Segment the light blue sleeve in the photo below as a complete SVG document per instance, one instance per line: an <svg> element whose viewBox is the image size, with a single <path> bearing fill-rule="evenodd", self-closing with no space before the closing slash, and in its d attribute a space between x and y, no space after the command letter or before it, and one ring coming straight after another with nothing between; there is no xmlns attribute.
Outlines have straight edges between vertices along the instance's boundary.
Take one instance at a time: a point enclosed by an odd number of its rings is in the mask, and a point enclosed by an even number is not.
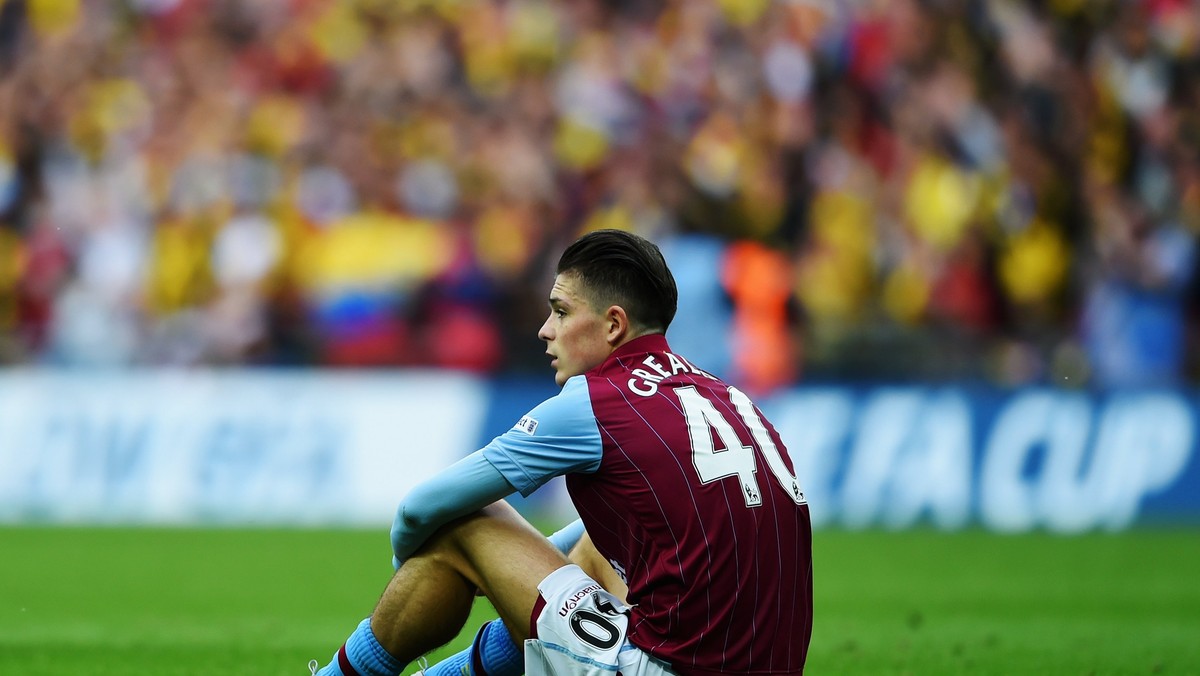
<svg viewBox="0 0 1200 676"><path fill-rule="evenodd" d="M412 555L436 530L446 523L480 509L511 494L515 489L492 464L483 457L482 451L477 451L412 489L398 506L391 530L394 567L398 569L405 559Z"/></svg>
<svg viewBox="0 0 1200 676"><path fill-rule="evenodd" d="M604 450L592 406L585 376L575 376L566 382L561 392L536 407L513 426L482 449L483 456L525 497L554 477L573 472L590 473L598 471Z"/></svg>

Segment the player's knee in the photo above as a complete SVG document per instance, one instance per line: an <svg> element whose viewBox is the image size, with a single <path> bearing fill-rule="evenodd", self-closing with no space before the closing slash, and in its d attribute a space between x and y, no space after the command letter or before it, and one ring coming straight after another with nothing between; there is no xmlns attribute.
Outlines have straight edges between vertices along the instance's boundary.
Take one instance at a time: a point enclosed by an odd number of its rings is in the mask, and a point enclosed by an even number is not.
<svg viewBox="0 0 1200 676"><path fill-rule="evenodd" d="M455 522L444 526L436 531L415 553L413 558L420 558L452 566L457 568L463 558L456 533Z"/></svg>
<svg viewBox="0 0 1200 676"><path fill-rule="evenodd" d="M497 521L509 521L521 518L515 509L503 502L498 502L443 525L417 550L415 556L425 557L449 565L465 573L468 572L470 557L467 552L494 532Z"/></svg>
<svg viewBox="0 0 1200 676"><path fill-rule="evenodd" d="M520 522L524 521L517 510L504 500L500 500L484 507L479 511L478 516L485 518L498 520L508 522L516 521Z"/></svg>
<svg viewBox="0 0 1200 676"><path fill-rule="evenodd" d="M468 551L471 547L494 537L503 536L525 522L518 512L504 501L499 501L442 526L427 543L440 550L450 550L461 553Z"/></svg>

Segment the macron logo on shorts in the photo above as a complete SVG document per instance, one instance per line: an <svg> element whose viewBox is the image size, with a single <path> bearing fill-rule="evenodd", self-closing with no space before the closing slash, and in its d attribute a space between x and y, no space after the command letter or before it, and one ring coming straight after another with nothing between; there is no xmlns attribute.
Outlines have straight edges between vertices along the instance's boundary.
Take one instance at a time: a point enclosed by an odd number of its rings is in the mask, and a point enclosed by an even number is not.
<svg viewBox="0 0 1200 676"><path fill-rule="evenodd" d="M514 426L514 429L522 431L531 436L534 435L538 426L538 420L527 415L521 418Z"/></svg>

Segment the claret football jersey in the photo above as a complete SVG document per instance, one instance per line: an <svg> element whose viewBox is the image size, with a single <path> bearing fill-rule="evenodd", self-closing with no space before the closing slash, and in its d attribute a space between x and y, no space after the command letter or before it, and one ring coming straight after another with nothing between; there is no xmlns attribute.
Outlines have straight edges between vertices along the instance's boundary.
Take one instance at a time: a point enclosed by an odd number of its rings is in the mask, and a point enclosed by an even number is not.
<svg viewBox="0 0 1200 676"><path fill-rule="evenodd" d="M484 449L484 456L525 496L550 479L565 474L568 492L596 547L627 582L632 609L629 638L639 648L667 662L680 674L752 673L801 674L811 634L812 608L811 523L801 484L777 432L746 395L671 352L663 335L648 335L624 344L596 369L568 380L559 394L539 405Z"/></svg>

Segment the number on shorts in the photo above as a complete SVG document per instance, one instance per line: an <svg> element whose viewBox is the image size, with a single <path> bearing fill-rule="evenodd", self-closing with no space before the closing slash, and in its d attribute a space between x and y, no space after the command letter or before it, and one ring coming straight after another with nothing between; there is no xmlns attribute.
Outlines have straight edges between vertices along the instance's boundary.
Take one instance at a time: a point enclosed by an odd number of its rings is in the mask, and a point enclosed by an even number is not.
<svg viewBox="0 0 1200 676"><path fill-rule="evenodd" d="M745 503L749 507L761 505L762 501L756 476L757 466L752 448L742 444L730 422L712 401L700 394L693 385L675 389L686 416L694 465L702 484L736 476L740 484ZM729 387L730 399L767 463L770 472L797 504L804 504L806 500L796 477L789 472L778 449L749 398L737 388ZM726 447L718 452L713 439L713 431Z"/></svg>
<svg viewBox="0 0 1200 676"><path fill-rule="evenodd" d="M620 637L619 627L603 615L586 609L577 609L570 616L569 624L574 634L583 642L600 650L608 650L616 645Z"/></svg>

